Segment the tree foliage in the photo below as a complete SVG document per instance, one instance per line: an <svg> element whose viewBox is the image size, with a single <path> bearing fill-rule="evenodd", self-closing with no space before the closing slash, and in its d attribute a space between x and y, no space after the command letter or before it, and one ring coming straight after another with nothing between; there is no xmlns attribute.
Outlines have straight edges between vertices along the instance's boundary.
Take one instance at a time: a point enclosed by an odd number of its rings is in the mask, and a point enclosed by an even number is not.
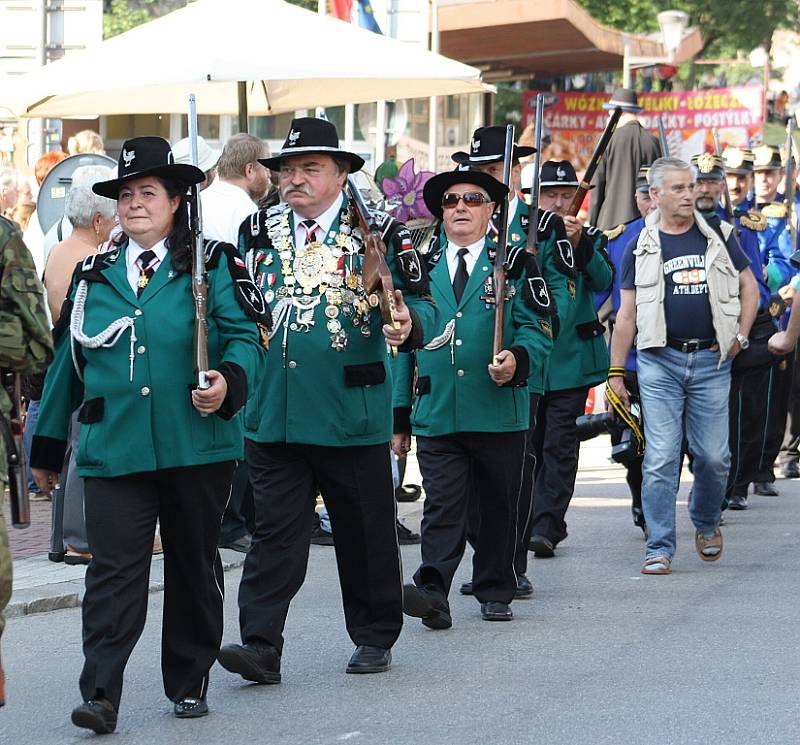
<svg viewBox="0 0 800 745"><path fill-rule="evenodd" d="M760 45L769 48L772 35L777 28L795 28L800 17L799 0L765 0L755 3L750 0L671 0L666 4L660 0L629 0L625 3L610 3L606 0L579 0L586 10L602 23L618 29L633 32L649 32L658 30L657 14L666 8L686 11L689 15L689 24L700 28L704 41L704 46L698 57L734 56L737 50L747 52Z"/></svg>
<svg viewBox="0 0 800 745"><path fill-rule="evenodd" d="M154 0L146 0L141 4L134 5L127 0L105 0L104 4L103 25L103 38L107 39L127 31L154 18L153 7Z"/></svg>

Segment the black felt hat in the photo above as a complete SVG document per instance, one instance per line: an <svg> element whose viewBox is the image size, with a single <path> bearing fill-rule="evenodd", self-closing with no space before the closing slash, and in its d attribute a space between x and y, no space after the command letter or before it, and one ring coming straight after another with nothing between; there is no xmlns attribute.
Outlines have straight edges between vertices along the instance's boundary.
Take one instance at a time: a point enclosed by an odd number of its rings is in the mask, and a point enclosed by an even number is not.
<svg viewBox="0 0 800 745"><path fill-rule="evenodd" d="M438 174L426 182L423 191L424 201L429 211L436 217L441 219L443 214L442 205L442 199L447 190L451 187L458 184L472 184L486 191L491 201L497 204L503 200L509 192L508 187L493 177L474 168L464 170L459 169Z"/></svg>
<svg viewBox="0 0 800 745"><path fill-rule="evenodd" d="M650 167L648 166L641 166L636 176L635 189L637 191L641 191L648 192L650 186L648 178Z"/></svg>
<svg viewBox="0 0 800 745"><path fill-rule="evenodd" d="M279 170L283 158L297 155L322 154L345 158L350 164L350 173L359 171L365 163L364 159L354 153L340 149L338 133L334 125L327 120L311 117L304 117L292 120L289 132L280 152L271 158L259 159L259 162L271 170Z"/></svg>
<svg viewBox="0 0 800 745"><path fill-rule="evenodd" d="M557 187L579 187L579 182L576 172L572 164L567 160L559 161L546 161L542 166L540 180L540 188Z"/></svg>
<svg viewBox="0 0 800 745"><path fill-rule="evenodd" d="M725 171L722 157L705 152L691 157L690 163L694 167L697 180L715 180L720 181L725 178Z"/></svg>
<svg viewBox="0 0 800 745"><path fill-rule="evenodd" d="M474 131L470 145L470 152L457 151L451 156L453 161L461 165L477 166L502 161L504 157L506 134L506 126L489 126L479 128ZM512 159L517 159L534 154L537 149L527 146L521 146L514 144Z"/></svg>
<svg viewBox="0 0 800 745"><path fill-rule="evenodd" d="M602 105L605 110L612 110L619 107L625 112L638 113L642 111L643 107L639 105L636 91L622 87L615 90L610 100Z"/></svg>
<svg viewBox="0 0 800 745"><path fill-rule="evenodd" d="M169 143L161 137L148 136L129 139L124 142L118 159L117 178L107 181L95 183L92 188L95 193L108 198L117 199L120 188L125 182L149 176L163 177L180 182L188 186L203 182L206 177L203 171L193 165L176 163Z"/></svg>

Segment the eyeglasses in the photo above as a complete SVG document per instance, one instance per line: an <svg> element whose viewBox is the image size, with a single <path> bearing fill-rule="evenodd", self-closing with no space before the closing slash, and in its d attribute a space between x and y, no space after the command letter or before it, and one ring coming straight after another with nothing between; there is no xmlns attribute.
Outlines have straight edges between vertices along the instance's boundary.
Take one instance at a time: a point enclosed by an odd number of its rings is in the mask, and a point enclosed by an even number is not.
<svg viewBox="0 0 800 745"><path fill-rule="evenodd" d="M477 208L481 205L490 201L488 198L479 192L467 192L463 194L449 193L444 195L442 199L442 207L445 209L455 208L462 199L467 207Z"/></svg>

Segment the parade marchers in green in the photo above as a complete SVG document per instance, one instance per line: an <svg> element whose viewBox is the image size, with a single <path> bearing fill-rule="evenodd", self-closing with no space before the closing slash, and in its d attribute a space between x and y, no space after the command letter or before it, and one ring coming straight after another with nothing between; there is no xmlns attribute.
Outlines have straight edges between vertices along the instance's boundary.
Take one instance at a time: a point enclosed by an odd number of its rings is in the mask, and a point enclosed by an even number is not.
<svg viewBox="0 0 800 745"><path fill-rule="evenodd" d="M375 445L388 442L392 435L392 380L379 308L371 308L366 320L357 328L352 322L355 312L345 316L346 302L333 305L323 290L308 324L302 329L294 325L298 320L295 308L291 308L283 323L276 317L272 347L260 385L253 392L245 410L245 437L257 442L279 442L331 446ZM257 286L265 293L274 308L282 287L287 287L278 249L267 236L266 223L289 210L289 249L295 256L293 215L286 204L253 216L255 231L250 230L250 221L245 221L240 231L239 250L246 256L251 255L259 258L254 271ZM404 346L419 346L437 325L438 310L428 297L415 293L409 285L407 268L398 260L397 231L406 229L393 220L388 224L383 216L384 230L394 234L383 236L387 246L387 261L396 289L403 291L404 300L412 315L414 330ZM339 307L337 318L348 335L346 350L332 349L331 332L327 327L332 307ZM341 217L348 207L346 196L340 215L331 226L324 242L333 243L339 231ZM354 273L360 277L363 254L355 252L352 256ZM421 257L408 243L414 260L421 263ZM369 336L361 332L363 324L369 331Z"/></svg>
<svg viewBox="0 0 800 745"><path fill-rule="evenodd" d="M97 334L121 316L134 318L135 337L132 381L129 372L130 330L125 330L114 347L93 349L75 345L76 354L87 361L83 368L85 379L82 383L73 365L70 328L64 328L57 341L55 359L48 372L34 443L41 464L60 471L69 434L71 412L83 402L78 418L82 423L77 463L81 477L108 477L243 458L243 432L241 418L235 414L260 377L266 353L259 340L259 329L237 300L231 265L236 250L231 246L218 243L208 259L208 344L210 368L222 371L228 383L228 394L219 413L204 417L193 407L190 392L198 377L193 367L194 308L190 274L176 272L165 259L138 299L126 276L125 244L112 252L97 255L89 272L78 266L59 326L68 321L79 279L86 278L89 286L83 328L86 335Z"/></svg>

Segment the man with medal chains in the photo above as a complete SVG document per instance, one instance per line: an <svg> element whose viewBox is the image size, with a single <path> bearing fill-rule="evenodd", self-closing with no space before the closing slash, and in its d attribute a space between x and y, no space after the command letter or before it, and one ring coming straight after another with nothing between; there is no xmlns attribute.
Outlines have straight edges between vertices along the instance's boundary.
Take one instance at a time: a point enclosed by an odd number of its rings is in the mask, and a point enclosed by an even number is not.
<svg viewBox="0 0 800 745"><path fill-rule="evenodd" d="M254 493L256 521L252 547L246 558L239 594L241 643L223 646L218 657L222 667L256 683L279 683L285 621L291 601L305 578L317 492L321 492L331 516L347 631L356 647L346 670L351 673L377 673L390 669L392 647L402 627L402 589L389 444L392 436L391 376L388 372L387 343L404 351L421 347L437 324L438 312L429 295L427 274L406 227L384 214L375 215L387 248L386 258L395 287L397 329L381 320L378 294L365 292L361 273L364 240L344 189L348 173L359 170L365 162L357 155L340 149L336 128L327 121L311 118L294 119L280 154L260 162L278 174L282 203L253 215L240 226L239 248L274 315L272 358L267 362L261 385L250 399L245 414L246 455Z"/></svg>

